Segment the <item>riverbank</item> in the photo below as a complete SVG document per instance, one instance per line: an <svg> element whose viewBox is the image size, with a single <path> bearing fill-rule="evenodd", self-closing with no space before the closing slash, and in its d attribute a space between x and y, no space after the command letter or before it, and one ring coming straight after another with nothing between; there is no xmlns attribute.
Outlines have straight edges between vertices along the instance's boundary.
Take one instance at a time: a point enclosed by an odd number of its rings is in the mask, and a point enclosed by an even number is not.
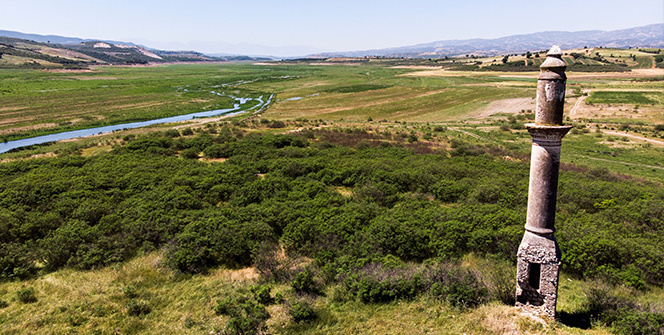
<svg viewBox="0 0 664 335"><path fill-rule="evenodd" d="M194 119L211 117L221 115L224 117L230 117L244 112L253 111L259 111L266 107L271 101L273 94L265 102L262 95L257 98L232 97L237 101L233 108L215 110L202 112L192 113L182 115L139 122L126 123L122 124L91 128L64 132L12 141L8 141L4 143L0 143L0 154L16 149L40 144L96 135L109 133L121 130L139 128L157 124L180 122ZM258 103L251 107L243 110L242 107L252 101L258 101Z"/></svg>

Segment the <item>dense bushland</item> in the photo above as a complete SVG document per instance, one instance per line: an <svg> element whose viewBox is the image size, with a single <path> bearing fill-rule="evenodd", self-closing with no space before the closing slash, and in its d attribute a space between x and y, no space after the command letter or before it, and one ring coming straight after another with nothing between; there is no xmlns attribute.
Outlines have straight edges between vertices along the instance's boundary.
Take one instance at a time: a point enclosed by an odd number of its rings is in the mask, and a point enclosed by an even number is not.
<svg viewBox="0 0 664 335"><path fill-rule="evenodd" d="M417 148L369 136L354 148L336 144L334 140L358 135L352 132L309 132L297 135L244 134L236 128L223 127L217 134L202 133L188 137L163 136L159 132L135 139L107 154L87 158L75 156L10 162L0 165L0 276L6 279L23 278L64 267L88 269L124 261L139 253L165 249L166 264L182 272L195 273L217 266L242 267L253 263L262 243L282 243L288 254L312 257L321 267L342 268L341 260L375 260L390 254L402 261L453 260L469 252L512 260L519 244L525 221L528 167L524 162L505 160L489 153L496 149L457 144L451 152L430 150L431 154L417 154ZM662 285L664 278L664 190L658 185L627 179L604 170L591 170L584 172L561 172L557 237L564 253L564 271L582 277L599 277L645 290L647 284ZM223 162L204 162L177 154L189 149L206 157L227 159Z"/></svg>

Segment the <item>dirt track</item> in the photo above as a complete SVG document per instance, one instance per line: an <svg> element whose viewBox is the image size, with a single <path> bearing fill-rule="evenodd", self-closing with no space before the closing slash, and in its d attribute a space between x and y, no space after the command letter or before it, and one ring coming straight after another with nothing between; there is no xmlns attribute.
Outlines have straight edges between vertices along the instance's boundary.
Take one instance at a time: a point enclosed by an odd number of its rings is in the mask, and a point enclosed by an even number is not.
<svg viewBox="0 0 664 335"><path fill-rule="evenodd" d="M570 119L573 115L574 117L576 113L581 105L581 103L585 101L585 99L589 96L585 95L587 96L582 96L578 98L571 110L569 114Z"/></svg>
<svg viewBox="0 0 664 335"><path fill-rule="evenodd" d="M610 135L621 136L650 143L654 145L660 146L664 146L664 140L653 139L629 133L616 131L606 130L602 130L603 133Z"/></svg>

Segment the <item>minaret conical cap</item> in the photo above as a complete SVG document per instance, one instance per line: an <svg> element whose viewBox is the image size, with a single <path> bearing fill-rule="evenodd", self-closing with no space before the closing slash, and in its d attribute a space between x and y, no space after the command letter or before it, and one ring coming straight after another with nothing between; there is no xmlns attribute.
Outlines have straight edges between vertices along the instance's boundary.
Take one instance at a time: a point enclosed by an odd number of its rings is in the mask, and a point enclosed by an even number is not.
<svg viewBox="0 0 664 335"><path fill-rule="evenodd" d="M546 56L560 57L562 56L562 52L560 47L556 45L553 45L551 49L547 52Z"/></svg>
<svg viewBox="0 0 664 335"><path fill-rule="evenodd" d="M565 73L564 73L567 66L564 60L562 60L562 52L559 46L554 45L549 51L546 59L540 66L541 73L538 79L560 79L565 80L566 78Z"/></svg>

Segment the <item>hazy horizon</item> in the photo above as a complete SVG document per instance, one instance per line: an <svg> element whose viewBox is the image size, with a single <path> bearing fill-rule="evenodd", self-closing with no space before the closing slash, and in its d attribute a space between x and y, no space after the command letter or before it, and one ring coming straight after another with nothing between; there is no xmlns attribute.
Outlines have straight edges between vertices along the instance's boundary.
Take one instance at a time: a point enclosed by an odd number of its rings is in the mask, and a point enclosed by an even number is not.
<svg viewBox="0 0 664 335"><path fill-rule="evenodd" d="M27 0L19 2L3 3L3 22L0 29L19 31L23 33L133 42L155 48L173 50L190 49L210 54L218 53L284 56L294 56L322 52L337 52L389 48L443 40L482 38L487 39L546 31L617 30L664 22L664 1L644 0L637 6L629 6L615 0L603 1L594 0L581 2L562 0L547 4L542 2L528 3L513 1L448 1L413 0L407 3L394 1L367 1L361 2L344 0L333 2L287 0L276 3L256 0L230 1L193 0L185 3L168 0L159 2L152 0L137 2L122 0L107 3L66 0L55 2L40 0ZM542 12L546 8L554 8L554 13Z"/></svg>

